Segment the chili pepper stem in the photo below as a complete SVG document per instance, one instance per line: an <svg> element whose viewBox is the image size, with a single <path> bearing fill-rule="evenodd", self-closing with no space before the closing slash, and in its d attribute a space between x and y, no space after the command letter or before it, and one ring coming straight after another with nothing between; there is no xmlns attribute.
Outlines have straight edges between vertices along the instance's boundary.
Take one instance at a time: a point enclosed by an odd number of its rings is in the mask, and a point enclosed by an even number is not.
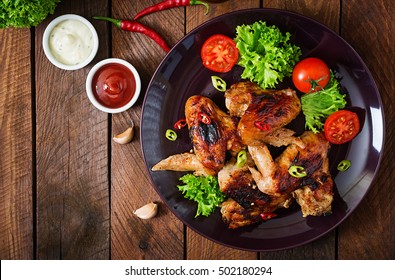
<svg viewBox="0 0 395 280"><path fill-rule="evenodd" d="M194 5L201 5L205 6L206 10L207 11L203 14L206 15L209 13L210 8L208 4L208 3L201 1L195 1L191 1L191 5L192 3L193 2Z"/></svg>
<svg viewBox="0 0 395 280"><path fill-rule="evenodd" d="M112 23L118 27L120 28L121 26L121 20L108 17L100 16L94 16L93 19L108 21Z"/></svg>

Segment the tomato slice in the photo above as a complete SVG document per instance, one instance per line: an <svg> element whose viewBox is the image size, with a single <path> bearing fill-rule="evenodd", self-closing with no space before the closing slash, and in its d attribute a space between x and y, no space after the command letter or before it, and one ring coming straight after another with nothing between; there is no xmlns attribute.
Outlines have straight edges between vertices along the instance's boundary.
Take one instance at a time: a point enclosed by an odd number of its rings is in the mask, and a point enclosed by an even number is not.
<svg viewBox="0 0 395 280"><path fill-rule="evenodd" d="M293 82L296 88L300 91L304 93L308 93L318 91L323 89L328 83L330 79L330 71L328 67L325 62L317 58L311 57L302 60L296 64L293 70L292 77Z"/></svg>
<svg viewBox="0 0 395 280"><path fill-rule="evenodd" d="M359 133L360 127L360 123L357 115L353 112L346 110L339 110L328 117L324 124L324 131L326 139L330 142L334 144L342 144L350 141Z"/></svg>
<svg viewBox="0 0 395 280"><path fill-rule="evenodd" d="M209 69L213 71L222 73L229 72L238 61L239 53L235 42L230 38L224 35L220 34L216 34L208 38L204 43L201 50L201 56L204 66Z"/></svg>

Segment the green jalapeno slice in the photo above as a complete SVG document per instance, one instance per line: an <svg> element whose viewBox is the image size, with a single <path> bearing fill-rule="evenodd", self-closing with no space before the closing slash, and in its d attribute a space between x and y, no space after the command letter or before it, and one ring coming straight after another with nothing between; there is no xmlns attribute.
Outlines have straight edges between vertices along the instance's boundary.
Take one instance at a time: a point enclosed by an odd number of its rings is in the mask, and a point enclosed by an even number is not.
<svg viewBox="0 0 395 280"><path fill-rule="evenodd" d="M341 171L342 172L343 172L349 169L351 165L351 161L349 160L342 160L342 162L341 160L337 166L337 170Z"/></svg>
<svg viewBox="0 0 395 280"><path fill-rule="evenodd" d="M289 174L294 177L299 178L305 177L307 174L305 170L302 166L292 165L288 170Z"/></svg>
<svg viewBox="0 0 395 280"><path fill-rule="evenodd" d="M177 133L173 130L171 129L167 129L165 135L167 139L171 141L175 141L177 138Z"/></svg>
<svg viewBox="0 0 395 280"><path fill-rule="evenodd" d="M221 78L217 76L211 76L213 86L219 91L221 92L225 92L226 90L226 82Z"/></svg>
<svg viewBox="0 0 395 280"><path fill-rule="evenodd" d="M237 167L242 167L247 161L247 154L246 150L244 150L240 151L237 155Z"/></svg>

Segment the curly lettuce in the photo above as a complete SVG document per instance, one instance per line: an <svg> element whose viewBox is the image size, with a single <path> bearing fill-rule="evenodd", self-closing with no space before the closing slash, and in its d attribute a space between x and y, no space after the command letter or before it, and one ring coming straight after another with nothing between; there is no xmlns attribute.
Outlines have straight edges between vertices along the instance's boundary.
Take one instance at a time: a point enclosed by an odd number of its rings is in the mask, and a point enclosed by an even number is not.
<svg viewBox="0 0 395 280"><path fill-rule="evenodd" d="M340 93L340 85L339 81L335 78L333 73L331 71L331 76L330 80L323 90L312 93L305 94L301 97L302 111L304 115L306 120L305 127L315 133L322 131L324 127L324 123L327 117L333 113L345 107L346 103L345 99L346 95Z"/></svg>
<svg viewBox="0 0 395 280"><path fill-rule="evenodd" d="M14 1L10 0L4 0L0 2L0 28L6 28L10 27L21 28L28 28L32 26L36 26L44 20L49 14L53 14L56 7L60 0L18 0Z"/></svg>
<svg viewBox="0 0 395 280"><path fill-rule="evenodd" d="M192 174L186 174L179 179L186 185L177 185L178 189L183 193L184 197L198 203L197 211L195 217L201 216L209 216L224 200L226 196L219 190L218 180L216 177L210 176L205 177L203 176L196 176Z"/></svg>
<svg viewBox="0 0 395 280"><path fill-rule="evenodd" d="M244 79L248 79L252 82L256 82L261 88L275 88L276 84L282 81L284 77L291 77L293 68L298 61L301 55L301 49L297 46L290 43L291 34L287 31L284 35L277 26L267 26L266 22L262 21L258 21L250 25L241 25L236 27L236 36L234 40L239 51L239 60L237 64L245 68L241 76Z"/></svg>

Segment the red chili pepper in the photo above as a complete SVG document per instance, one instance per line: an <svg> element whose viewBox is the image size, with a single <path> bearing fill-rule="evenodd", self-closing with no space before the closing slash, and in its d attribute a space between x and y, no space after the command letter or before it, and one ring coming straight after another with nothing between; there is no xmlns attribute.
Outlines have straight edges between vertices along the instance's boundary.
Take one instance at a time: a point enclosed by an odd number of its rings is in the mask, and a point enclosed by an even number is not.
<svg viewBox="0 0 395 280"><path fill-rule="evenodd" d="M206 8L206 13L204 14L207 14L209 10L209 5L206 3L201 1L195 0L166 0L152 6L146 8L139 12L134 18L134 20L136 20L141 17L146 15L152 13L175 7L184 6L200 5L204 5Z"/></svg>
<svg viewBox="0 0 395 280"><path fill-rule="evenodd" d="M155 41L165 52L169 52L170 48L169 47L162 37L156 32L150 28L138 22L127 20L123 20L115 19L107 17L95 16L97 17L93 17L94 19L103 20L111 22L117 26L119 28L126 31L133 32L141 33L146 35Z"/></svg>
<svg viewBox="0 0 395 280"><path fill-rule="evenodd" d="M186 119L184 118L182 119L181 119L174 124L174 128L179 130L180 129L187 125Z"/></svg>
<svg viewBox="0 0 395 280"><path fill-rule="evenodd" d="M200 121L205 124L210 124L211 122L211 118L206 114L200 112L199 111L198 116L199 121Z"/></svg>
<svg viewBox="0 0 395 280"><path fill-rule="evenodd" d="M272 127L268 124L262 121L256 121L254 124L257 128L263 131L269 131L271 128Z"/></svg>
<svg viewBox="0 0 395 280"><path fill-rule="evenodd" d="M273 213L261 213L260 215L262 219L266 221L267 220L268 220L277 216L277 214Z"/></svg>

